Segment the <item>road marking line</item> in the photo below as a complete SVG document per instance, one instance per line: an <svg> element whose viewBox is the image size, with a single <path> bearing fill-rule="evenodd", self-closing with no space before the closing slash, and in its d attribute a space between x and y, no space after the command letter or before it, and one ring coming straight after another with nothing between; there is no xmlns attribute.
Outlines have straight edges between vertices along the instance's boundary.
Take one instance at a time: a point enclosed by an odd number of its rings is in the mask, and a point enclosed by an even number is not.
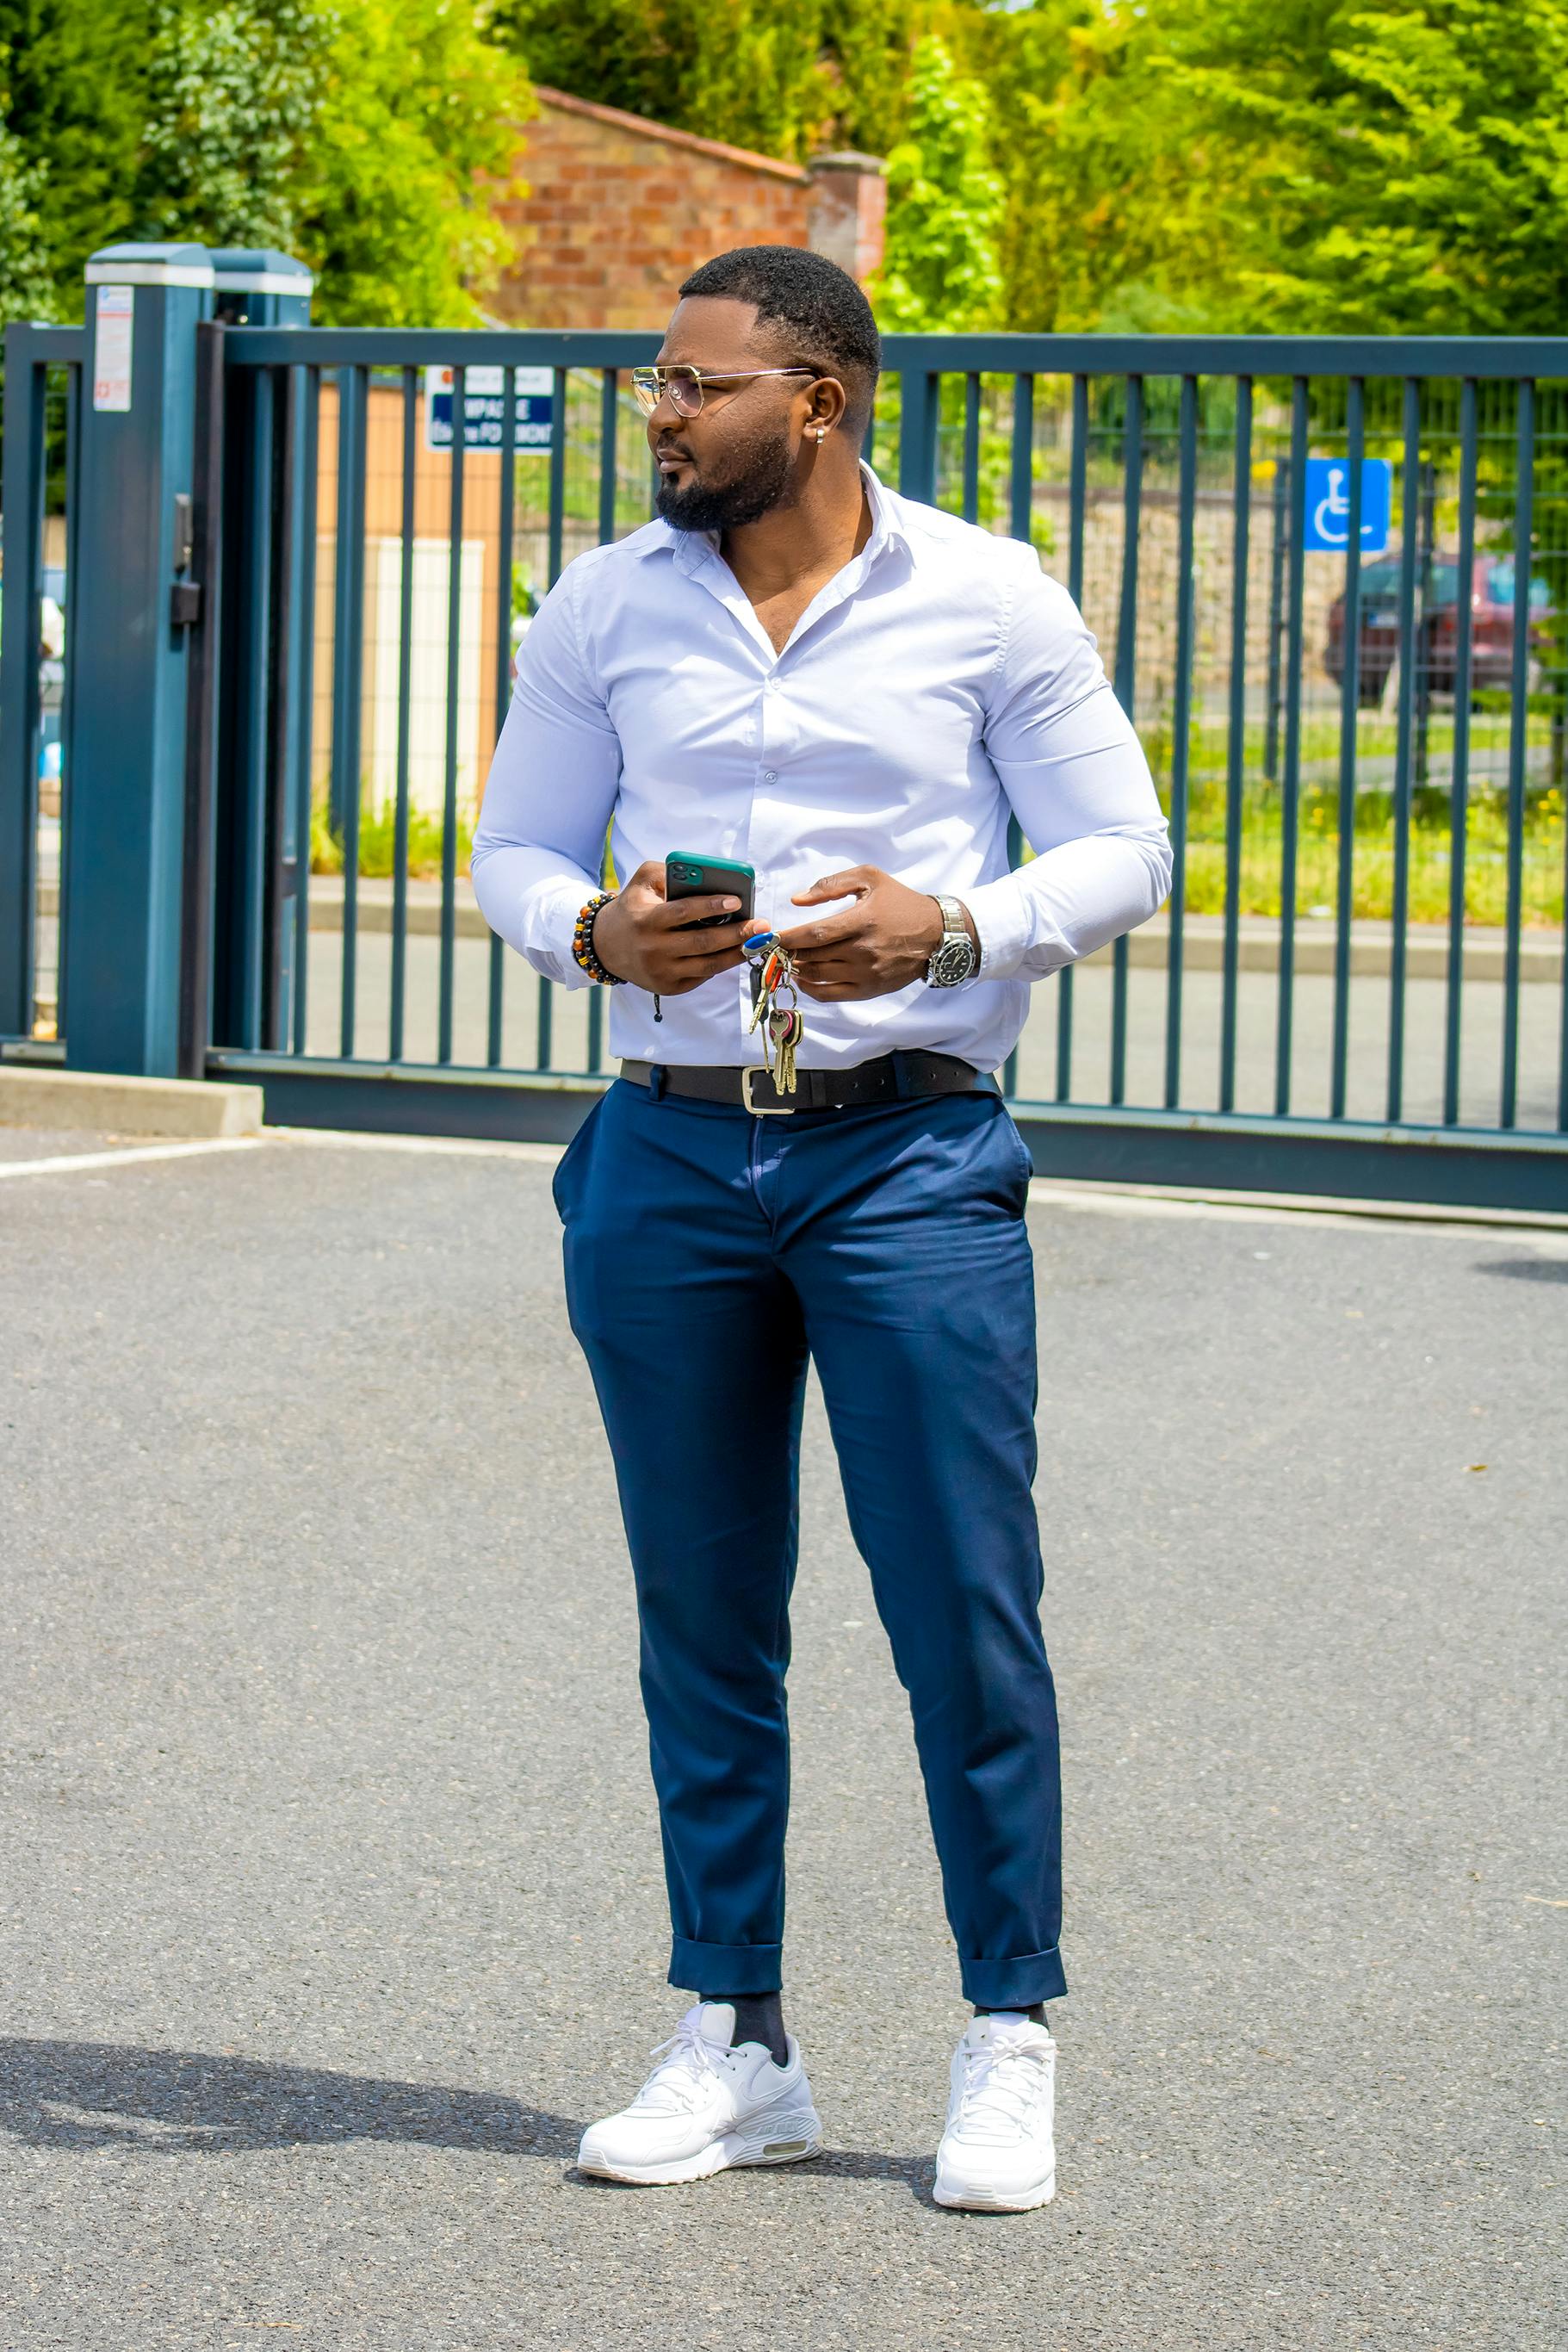
<svg viewBox="0 0 1568 2352"><path fill-rule="evenodd" d="M1405 1212L1381 1203L1371 1209L1348 1202L1342 1210L1297 1206L1289 1195L1233 1201L1144 1190L1080 1187L1064 1181L1036 1177L1031 1183L1031 1205L1113 1216L1194 1219L1405 1232L1457 1239L1510 1241L1549 1255L1568 1255L1568 1235L1560 1225L1531 1225L1506 1213L1494 1220L1484 1212ZM200 1139L0 1164L0 1179L103 1169L215 1152L246 1150L272 1142L335 1149L376 1150L439 1156L493 1157L554 1164L565 1145L535 1141L429 1137L278 1126L254 1137Z"/></svg>
<svg viewBox="0 0 1568 2352"><path fill-rule="evenodd" d="M77 1154L67 1154L0 1164L0 1179L95 1171L141 1162L165 1160L205 1154L249 1150L258 1148L265 1139L259 1136L189 1140Z"/></svg>
<svg viewBox="0 0 1568 2352"><path fill-rule="evenodd" d="M1031 1184L1031 1209L1057 1206L1070 1211L1112 1216L1197 1219L1435 1236L1471 1242L1512 1243L1548 1255L1568 1255L1568 1233L1556 1224L1534 1224L1460 1213L1451 1219L1443 1212L1366 1210L1348 1202L1343 1210L1297 1208L1286 1199L1270 1204L1255 1197L1243 1202L1142 1192L1134 1194L1072 1186L1054 1180L1035 1178Z"/></svg>
<svg viewBox="0 0 1568 2352"><path fill-rule="evenodd" d="M553 1163L563 1154L566 1145L538 1141L436 1137L280 1126L267 1128L266 1136L291 1143L336 1148L380 1150L439 1155L502 1157Z"/></svg>

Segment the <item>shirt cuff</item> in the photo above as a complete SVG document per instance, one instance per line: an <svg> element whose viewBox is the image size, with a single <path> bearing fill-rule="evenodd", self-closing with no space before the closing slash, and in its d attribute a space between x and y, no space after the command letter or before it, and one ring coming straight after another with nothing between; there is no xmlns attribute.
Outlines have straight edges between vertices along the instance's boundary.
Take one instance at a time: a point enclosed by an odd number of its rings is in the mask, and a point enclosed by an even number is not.
<svg viewBox="0 0 1568 2352"><path fill-rule="evenodd" d="M548 887L537 896L527 918L525 951L537 969L549 973L568 990L587 987L594 984L575 960L573 946L576 921L592 892L584 891L580 884L567 878Z"/></svg>
<svg viewBox="0 0 1568 2352"><path fill-rule="evenodd" d="M1016 871L963 893L962 901L973 919L980 949L979 980L1015 977L1033 938L1033 909Z"/></svg>

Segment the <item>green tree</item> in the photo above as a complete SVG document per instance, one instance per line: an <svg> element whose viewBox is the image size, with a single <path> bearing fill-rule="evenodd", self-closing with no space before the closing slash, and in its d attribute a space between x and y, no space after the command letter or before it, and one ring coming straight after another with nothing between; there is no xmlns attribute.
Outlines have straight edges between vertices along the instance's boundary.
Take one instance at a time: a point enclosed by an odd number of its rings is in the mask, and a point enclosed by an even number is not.
<svg viewBox="0 0 1568 2352"><path fill-rule="evenodd" d="M315 315L326 323L472 324L507 248L489 199L510 184L528 91L514 55L493 40L484 0L0 0L0 43L10 47L7 146L0 183L12 214L37 221L30 282L40 278L58 315L80 316L83 263L96 246L133 237L286 246L315 267L319 280Z"/></svg>
<svg viewBox="0 0 1568 2352"><path fill-rule="evenodd" d="M915 50L907 133L887 157L888 208L885 258L873 294L879 318L886 329L960 331L994 325L1000 312L1003 292L998 249L1006 203L1003 183L990 163L991 115L984 87L958 74L946 45L935 35L924 37Z"/></svg>
<svg viewBox="0 0 1568 2352"><path fill-rule="evenodd" d="M714 0L696 9L679 0L497 0L497 32L513 44L538 82L789 160L804 160L825 144L850 145L883 154L899 134L905 116L911 44L931 13L931 0L850 0L834 8L825 0Z"/></svg>
<svg viewBox="0 0 1568 2352"><path fill-rule="evenodd" d="M816 146L835 109L835 87L820 53L817 10L810 5L799 10L781 8L772 0L709 0L709 5L666 8L662 14L668 67L673 67L681 110L688 128L706 122L726 126L705 133L788 159L800 159Z"/></svg>
<svg viewBox="0 0 1568 2352"><path fill-rule="evenodd" d="M323 320L459 322L475 318L506 249L492 200L512 180L528 67L544 81L766 152L802 160L827 144L861 146L890 157L890 246L880 297L888 323L1002 324L1019 329L1192 328L1552 332L1562 321L1568 265L1568 0L1513 0L1504 37L1491 0L714 0L701 10L663 0L0 0L6 100L0 123L0 281L10 307L77 315L83 262L95 245L136 235L291 245L317 267Z"/></svg>
<svg viewBox="0 0 1568 2352"><path fill-rule="evenodd" d="M141 234L158 239L196 241L216 246L289 247L297 233L298 180L301 154L317 122L327 20L293 0L260 6L230 0L217 8L161 5L150 56L139 172L131 206Z"/></svg>
<svg viewBox="0 0 1568 2352"><path fill-rule="evenodd" d="M0 325L12 319L47 317L52 315L52 291L43 249L40 209L44 197L44 173L28 162L20 142L9 129L5 53L0 50Z"/></svg>
<svg viewBox="0 0 1568 2352"><path fill-rule="evenodd" d="M129 234L128 193L136 182L144 115L146 59L153 37L152 0L118 0L109 7L89 0L0 0L0 51L6 53L6 122L36 195L36 264L53 290L52 306L64 317L80 316L82 269L89 253L110 237Z"/></svg>
<svg viewBox="0 0 1568 2352"><path fill-rule="evenodd" d="M664 120L674 120L664 110L679 72L664 32L663 12L655 3L641 6L636 0L498 0L496 21L497 35L523 58L533 80L597 102Z"/></svg>
<svg viewBox="0 0 1568 2352"><path fill-rule="evenodd" d="M999 244L1006 326L1025 331L1194 329L1211 323L1218 289L1228 288L1228 213L1239 194L1208 169L1203 134L1172 80L1164 26L1152 24L1145 0L1033 0L1033 5L1004 9L956 6L945 23L962 70L984 81L992 108L992 156L1008 191Z"/></svg>
<svg viewBox="0 0 1568 2352"><path fill-rule="evenodd" d="M492 37L488 12L467 0L338 0L323 57L320 110L298 170L296 249L319 273L316 317L329 324L473 325L510 247L491 202L514 185L521 122L532 110L527 81L515 57Z"/></svg>
<svg viewBox="0 0 1568 2352"><path fill-rule="evenodd" d="M938 11L930 0L855 0L855 5L833 12L824 19L823 57L835 88L835 113L831 128L835 142L885 157L904 134L910 112L912 60L916 41L936 23ZM966 0L965 14L984 13Z"/></svg>
<svg viewBox="0 0 1568 2352"><path fill-rule="evenodd" d="M1568 121L1562 97L1568 68L1568 0L1515 0L1504 14L1490 0L1296 0L1260 12L1246 0L1154 0L1154 17L1188 124L1205 129L1212 153L1246 188L1232 307L1237 320L1254 327L1377 332L1557 333L1568 288Z"/></svg>

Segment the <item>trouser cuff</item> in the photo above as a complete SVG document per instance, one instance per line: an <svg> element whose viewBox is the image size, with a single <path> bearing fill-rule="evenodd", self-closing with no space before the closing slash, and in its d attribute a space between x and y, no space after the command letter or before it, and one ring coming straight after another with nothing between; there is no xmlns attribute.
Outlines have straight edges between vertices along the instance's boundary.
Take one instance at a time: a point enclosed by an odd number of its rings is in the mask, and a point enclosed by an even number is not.
<svg viewBox="0 0 1568 2352"><path fill-rule="evenodd" d="M981 2008L1028 2008L1039 2002L1063 1997L1068 1990L1058 1947L1048 1950L1003 1959L961 1958L962 1988L966 2000Z"/></svg>
<svg viewBox="0 0 1568 2352"><path fill-rule="evenodd" d="M781 1990L782 1944L732 1947L698 1942L677 1936L673 1940L668 1981L675 1987L703 1993L760 1995Z"/></svg>

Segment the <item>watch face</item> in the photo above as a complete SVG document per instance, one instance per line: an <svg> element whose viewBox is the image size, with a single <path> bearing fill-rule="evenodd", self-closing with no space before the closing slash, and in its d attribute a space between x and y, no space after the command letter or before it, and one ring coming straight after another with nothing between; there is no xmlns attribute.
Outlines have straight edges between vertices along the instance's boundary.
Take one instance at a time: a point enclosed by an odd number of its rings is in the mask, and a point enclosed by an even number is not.
<svg viewBox="0 0 1568 2352"><path fill-rule="evenodd" d="M946 940L933 956L929 970L930 983L939 987L957 985L969 977L975 963L975 950L967 937Z"/></svg>

